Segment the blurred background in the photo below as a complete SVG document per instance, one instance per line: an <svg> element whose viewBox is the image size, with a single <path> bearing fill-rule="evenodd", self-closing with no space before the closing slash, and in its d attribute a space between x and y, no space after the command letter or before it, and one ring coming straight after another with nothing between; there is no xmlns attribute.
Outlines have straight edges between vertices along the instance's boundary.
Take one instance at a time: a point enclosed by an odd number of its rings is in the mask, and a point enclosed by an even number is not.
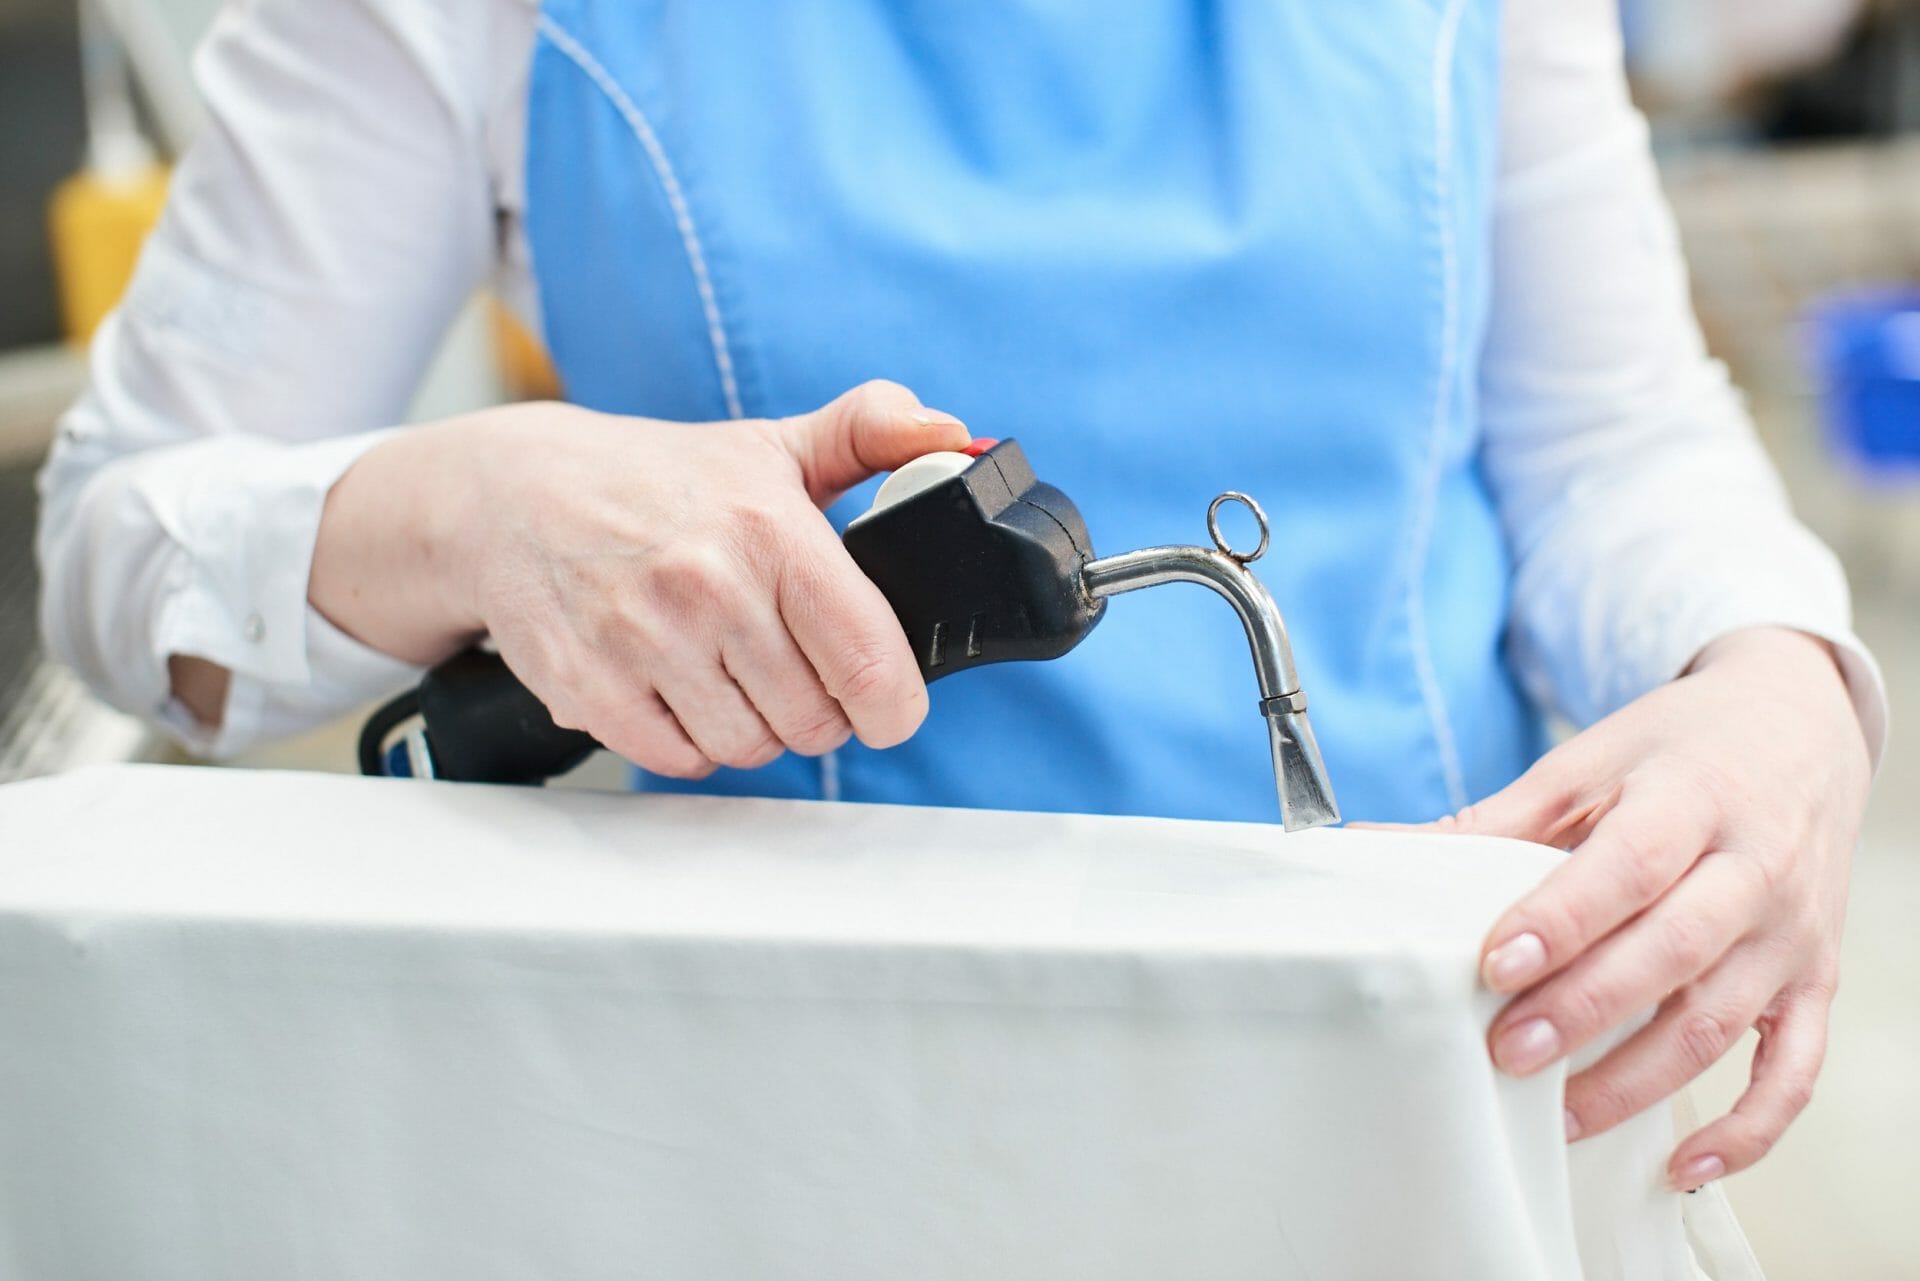
<svg viewBox="0 0 1920 1281"><path fill-rule="evenodd" d="M1647 112L1694 270L1695 299L1712 344L1750 395L1755 418L1803 517L1840 552L1855 587L1859 631L1884 663L1896 710L1895 742L1881 772L1857 870L1845 974L1822 1092L1770 1160L1729 1186L1760 1258L1776 1281L1920 1278L1920 1015L1920 750L1898 712L1920 705L1920 0L1621 0L1636 90ZM167 169L200 123L187 58L219 0L6 0L0 11L0 781L107 759L178 759L133 721L101 706L37 652L32 480L56 418L84 381L84 339L113 302L164 196ZM537 356L483 296L456 323L418 394L413 414L426 419L551 390ZM352 721L236 761L241 766L352 769ZM1726 1106L1741 1087L1744 1059L1722 1064L1698 1092L1702 1111Z"/></svg>

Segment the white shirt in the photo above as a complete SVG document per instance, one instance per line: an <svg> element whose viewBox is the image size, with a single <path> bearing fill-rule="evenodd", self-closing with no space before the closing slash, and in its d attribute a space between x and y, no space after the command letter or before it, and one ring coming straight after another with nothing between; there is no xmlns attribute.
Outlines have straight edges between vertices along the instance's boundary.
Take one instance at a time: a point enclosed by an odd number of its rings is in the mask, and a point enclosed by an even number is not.
<svg viewBox="0 0 1920 1281"><path fill-rule="evenodd" d="M307 605L307 581L323 500L334 480L399 417L448 320L488 278L529 318L535 302L522 227L524 112L536 8L532 0L256 0L224 11L195 60L209 127L178 169L169 206L120 309L95 339L91 387L63 419L42 483L43 620L50 648L114 705L163 722L192 747L218 754L319 722L402 686L417 672L348 638ZM1835 642L1876 761L1885 738L1886 698L1872 659L1851 633L1847 586L1833 555L1796 521L1724 370L1708 357L1691 309L1678 241L1623 74L1615 0L1507 0L1491 327L1482 359L1484 466L1516 560L1509 648L1524 683L1540 704L1584 725L1674 677L1716 636L1759 623L1795 627ZM170 698L166 659L197 654L234 673L220 731L201 728Z"/></svg>

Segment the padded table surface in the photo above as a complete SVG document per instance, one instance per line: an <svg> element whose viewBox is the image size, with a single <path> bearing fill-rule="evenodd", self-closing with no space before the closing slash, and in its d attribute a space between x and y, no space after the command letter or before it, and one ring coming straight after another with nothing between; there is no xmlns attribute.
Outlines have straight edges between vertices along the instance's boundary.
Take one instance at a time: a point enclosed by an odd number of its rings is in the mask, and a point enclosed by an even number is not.
<svg viewBox="0 0 1920 1281"><path fill-rule="evenodd" d="M1690 1278L1676 1199L1658 1188L1671 1125L1659 1110L1571 1151L1562 1140L1559 1074L1515 1082L1493 1071L1482 1040L1498 1004L1474 979L1483 930L1560 855L1513 841L1185 822L517 789L126 765L0 788L0 1275L73 1281L138 1278L929 1278L1596 1279Z"/></svg>

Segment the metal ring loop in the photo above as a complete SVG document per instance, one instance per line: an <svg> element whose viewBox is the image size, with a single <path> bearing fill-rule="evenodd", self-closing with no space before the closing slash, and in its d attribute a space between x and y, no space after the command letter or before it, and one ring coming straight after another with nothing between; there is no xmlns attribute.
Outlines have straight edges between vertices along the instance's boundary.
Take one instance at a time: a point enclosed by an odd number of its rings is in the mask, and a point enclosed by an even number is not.
<svg viewBox="0 0 1920 1281"><path fill-rule="evenodd" d="M1207 518L1208 531L1216 548L1231 559L1244 564L1259 560L1268 549L1270 534L1268 519L1260 505L1247 494L1236 491L1227 491L1213 499L1208 509ZM1251 553L1243 553L1233 550L1222 535L1218 521L1218 510L1227 501L1239 502L1252 514L1259 526L1260 538L1257 546Z"/></svg>

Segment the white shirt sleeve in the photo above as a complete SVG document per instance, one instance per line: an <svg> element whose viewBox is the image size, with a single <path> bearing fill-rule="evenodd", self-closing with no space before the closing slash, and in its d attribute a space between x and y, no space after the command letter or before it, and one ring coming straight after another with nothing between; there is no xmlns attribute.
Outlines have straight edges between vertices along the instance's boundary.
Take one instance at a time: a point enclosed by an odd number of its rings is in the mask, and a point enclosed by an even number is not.
<svg viewBox="0 0 1920 1281"><path fill-rule="evenodd" d="M1834 643L1876 764L1884 748L1888 704L1875 662L1851 632L1848 588L1835 556L1792 515L1781 484L1723 367L1709 357L1694 316L1677 232L1659 186L1644 121L1627 96L1616 0L1508 0L1501 166L1493 231L1494 291L1490 331L1482 360L1484 463L1516 561L1510 639L1512 658L1533 698L1584 726L1682 673L1706 644L1740 627L1781 624Z"/></svg>
<svg viewBox="0 0 1920 1281"><path fill-rule="evenodd" d="M62 420L42 482L43 625L49 647L117 707L167 725L193 748L218 754L317 722L407 682L414 670L351 640L307 605L307 583L323 499L336 478L400 416L449 319L487 274L495 255L495 195L488 154L486 87L502 84L494 37L502 5L257 0L225 10L195 59L209 126L178 168L165 218L148 243L127 296L94 341L90 389ZM222 729L210 733L171 699L165 661L173 654L206 657L234 673Z"/></svg>

